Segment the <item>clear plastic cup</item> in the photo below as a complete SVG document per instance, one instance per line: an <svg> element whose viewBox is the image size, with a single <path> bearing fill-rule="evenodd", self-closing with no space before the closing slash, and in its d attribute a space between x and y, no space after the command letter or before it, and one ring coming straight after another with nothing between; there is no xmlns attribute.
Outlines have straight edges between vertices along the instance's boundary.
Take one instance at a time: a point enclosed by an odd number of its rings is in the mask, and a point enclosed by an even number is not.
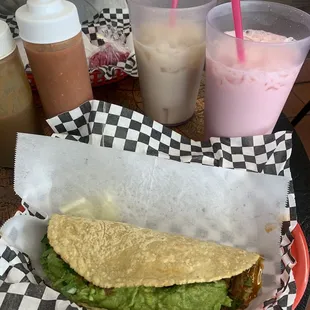
<svg viewBox="0 0 310 310"><path fill-rule="evenodd" d="M261 1L242 1L243 30L259 30L287 37L285 41L277 36L265 36L267 34L260 32L249 32L244 34L247 36L260 35L264 34L265 42L256 42L238 39L225 33L234 29L233 25L231 4L227 3L213 8L207 15L206 81L205 120L205 138L207 139L213 136L222 137L250 136L271 133L287 99L302 65L309 50L310 42L310 15L300 10L287 5L277 3ZM245 59L243 63L239 61L237 51L237 44L243 48L245 53Z"/></svg>
<svg viewBox="0 0 310 310"><path fill-rule="evenodd" d="M143 100L145 114L165 125L177 125L190 119L194 114L205 58L206 31L205 27L206 15L215 2L208 0L179 0L179 5L177 9L171 10L171 0L128 0L129 10L133 34L135 50L137 61L141 92Z"/></svg>

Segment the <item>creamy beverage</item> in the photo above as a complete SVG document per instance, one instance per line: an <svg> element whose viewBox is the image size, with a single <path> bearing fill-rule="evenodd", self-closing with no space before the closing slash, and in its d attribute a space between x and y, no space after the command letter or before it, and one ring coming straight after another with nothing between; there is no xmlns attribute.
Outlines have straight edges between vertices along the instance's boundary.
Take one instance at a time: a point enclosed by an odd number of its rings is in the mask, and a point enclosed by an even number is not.
<svg viewBox="0 0 310 310"><path fill-rule="evenodd" d="M143 25L138 34L134 34L134 38L135 50L137 58L139 77L145 113L156 121L166 125L176 125L184 122L191 118L195 111L197 95L199 89L204 62L205 54L205 35L201 27L197 26L193 23L182 22L173 26L166 24L152 23Z"/></svg>
<svg viewBox="0 0 310 310"><path fill-rule="evenodd" d="M234 46L227 46L220 43L218 50L212 54L216 56L216 61L209 55L207 46L206 69L206 95L205 118L205 137L220 136L226 136L230 137L271 133L281 112L296 79L301 67L299 60L299 51L295 48L287 49L282 53L277 53L276 49L268 48L268 43L279 44L286 42L293 42L294 38L289 38L268 32L257 30L245 30L243 40L263 43L260 50L257 45L244 45L245 53L245 62L237 62L235 57L231 56ZM234 37L234 31L225 33Z"/></svg>

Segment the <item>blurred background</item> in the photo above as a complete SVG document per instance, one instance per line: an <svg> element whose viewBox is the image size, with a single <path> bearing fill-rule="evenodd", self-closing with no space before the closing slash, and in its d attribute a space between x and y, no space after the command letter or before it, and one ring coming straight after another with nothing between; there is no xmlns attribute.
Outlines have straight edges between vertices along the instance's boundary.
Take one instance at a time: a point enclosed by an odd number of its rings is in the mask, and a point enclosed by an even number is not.
<svg viewBox="0 0 310 310"><path fill-rule="evenodd" d="M120 8L127 7L126 0L69 0L77 6L81 22L82 22L94 16L98 12L100 12L103 8L114 7ZM0 0L0 14L6 15L10 15L14 14L17 8L25 4L28 0Z"/></svg>
<svg viewBox="0 0 310 310"><path fill-rule="evenodd" d="M310 0L268 0L266 1L276 2L289 5L298 8L307 12L310 13ZM217 0L218 4L220 4L225 3L231 1L229 0ZM250 1L252 0L248 0Z"/></svg>
<svg viewBox="0 0 310 310"><path fill-rule="evenodd" d="M75 4L78 9L81 22L82 22L94 16L98 12L99 12L104 8L113 7L122 8L127 6L126 0L68 0ZM26 3L27 0L0 0L0 14L9 15L14 14L17 8ZM273 0L271 1L287 4L301 9L310 13L310 0ZM218 4L225 3L231 0L217 0Z"/></svg>

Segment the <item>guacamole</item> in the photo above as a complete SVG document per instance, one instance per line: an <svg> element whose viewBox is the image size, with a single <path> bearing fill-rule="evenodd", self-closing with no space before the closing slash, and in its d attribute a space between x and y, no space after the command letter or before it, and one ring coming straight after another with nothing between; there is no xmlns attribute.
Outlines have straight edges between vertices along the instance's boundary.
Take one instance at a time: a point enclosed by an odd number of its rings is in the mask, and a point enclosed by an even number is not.
<svg viewBox="0 0 310 310"><path fill-rule="evenodd" d="M53 288L61 293L70 300L76 303L110 310L203 310L219 310L223 307L232 307L232 300L228 296L228 282L224 280L208 283L199 283L157 288L153 287L143 287L111 288L104 289L93 285L80 276L66 263L55 252L49 243L46 235L42 241L44 247L41 262L43 269Z"/></svg>

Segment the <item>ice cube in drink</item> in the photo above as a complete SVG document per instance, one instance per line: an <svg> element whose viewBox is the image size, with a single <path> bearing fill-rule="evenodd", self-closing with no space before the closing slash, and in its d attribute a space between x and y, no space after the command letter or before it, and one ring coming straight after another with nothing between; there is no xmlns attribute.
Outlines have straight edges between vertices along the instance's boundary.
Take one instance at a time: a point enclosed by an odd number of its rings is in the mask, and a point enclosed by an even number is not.
<svg viewBox="0 0 310 310"><path fill-rule="evenodd" d="M156 121L166 125L177 125L186 121L192 117L195 111L196 101L202 74L205 56L205 34L201 28L193 23L180 22L172 26L168 24L151 23L144 25L141 29L139 34L134 35L135 52L136 52L140 84L145 113Z"/></svg>

